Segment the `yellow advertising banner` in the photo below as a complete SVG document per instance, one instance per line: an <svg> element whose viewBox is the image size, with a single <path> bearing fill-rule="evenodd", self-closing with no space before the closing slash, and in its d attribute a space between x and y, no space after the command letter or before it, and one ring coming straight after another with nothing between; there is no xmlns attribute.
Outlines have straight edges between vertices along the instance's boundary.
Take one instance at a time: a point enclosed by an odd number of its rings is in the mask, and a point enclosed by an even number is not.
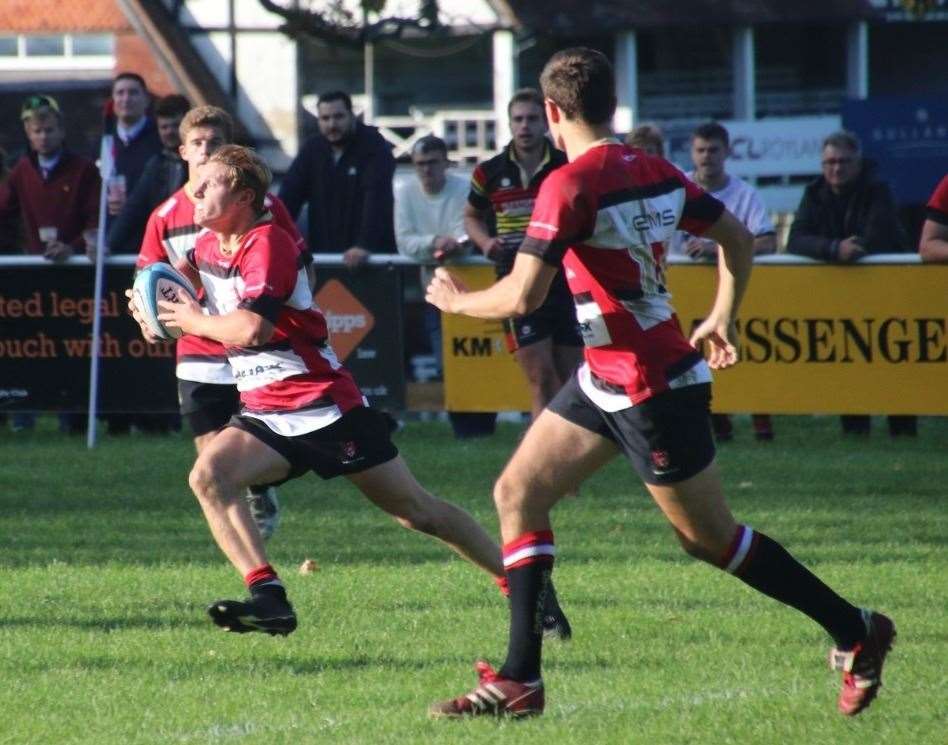
<svg viewBox="0 0 948 745"><path fill-rule="evenodd" d="M948 266L913 264L872 264L848 266L757 264L739 318L741 364L715 374L714 408L730 412L911 414L948 414ZM445 408L458 411L529 410L529 401L523 376L505 347L501 324L453 316L444 316ZM678 315L686 332L710 310L716 283L716 267L698 264L676 264L669 267L668 283ZM472 288L485 287L494 280L491 267L470 266L451 268Z"/></svg>

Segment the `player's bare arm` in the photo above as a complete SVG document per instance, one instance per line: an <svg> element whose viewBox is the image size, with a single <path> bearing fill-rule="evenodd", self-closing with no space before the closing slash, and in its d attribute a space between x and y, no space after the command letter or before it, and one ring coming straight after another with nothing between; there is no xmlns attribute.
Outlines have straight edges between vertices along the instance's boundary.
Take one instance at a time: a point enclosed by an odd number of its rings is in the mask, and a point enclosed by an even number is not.
<svg viewBox="0 0 948 745"><path fill-rule="evenodd" d="M239 308L223 315L204 315L200 305L192 299L181 294L178 302L159 302L159 320L167 326L180 328L183 332L201 336L215 340L229 346L245 347L263 345L270 340L274 332L273 324L258 314L251 311Z"/></svg>
<svg viewBox="0 0 948 745"><path fill-rule="evenodd" d="M463 221L465 231L471 240L488 259L493 259L494 255L502 246L501 240L497 237L490 236L487 225L487 212L479 209L470 204L466 204L464 208Z"/></svg>
<svg viewBox="0 0 948 745"><path fill-rule="evenodd" d="M948 226L929 219L924 222L920 239L919 250L922 262L929 263L948 263Z"/></svg>
<svg viewBox="0 0 948 745"><path fill-rule="evenodd" d="M445 312L465 315L478 318L499 320L530 313L541 305L556 274L557 268L530 254L518 253L511 273L497 281L494 285L484 290L471 292L466 290L447 269L438 268L427 289L426 300Z"/></svg>
<svg viewBox="0 0 948 745"><path fill-rule="evenodd" d="M698 347L709 341L708 364L713 369L722 369L737 363L736 334L734 322L751 273L754 251L753 236L737 218L725 211L704 235L719 244L718 272L719 276L716 297L711 313L695 330L690 339L691 344Z"/></svg>

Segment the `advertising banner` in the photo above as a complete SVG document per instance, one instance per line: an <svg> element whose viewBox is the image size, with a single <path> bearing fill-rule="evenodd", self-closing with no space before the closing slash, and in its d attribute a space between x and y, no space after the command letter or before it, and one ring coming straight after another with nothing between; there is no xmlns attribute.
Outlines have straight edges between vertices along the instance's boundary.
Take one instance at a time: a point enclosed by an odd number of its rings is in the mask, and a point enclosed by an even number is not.
<svg viewBox="0 0 948 745"><path fill-rule="evenodd" d="M76 262L63 266L44 264L3 267L0 271L0 410L85 411L88 398L94 275L91 266ZM320 267L316 301L326 315L333 346L372 403L391 408L403 408L405 395L401 303L401 276L395 267L373 265L355 274L343 269ZM153 345L143 342L136 324L127 314L124 290L131 285L133 267L119 258L106 265L102 310L99 406L101 412L169 412L177 410L174 343L169 342Z"/></svg>
<svg viewBox="0 0 948 745"><path fill-rule="evenodd" d="M0 409L86 411L89 391L89 370L92 336L94 270L89 266L56 266L48 265L2 268L0 279ZM103 412L168 412L177 410L177 397L174 379L175 353L172 341L151 345L143 341L137 325L128 314L124 290L131 286L132 266L110 264L105 267L100 348L99 410Z"/></svg>
<svg viewBox="0 0 948 745"><path fill-rule="evenodd" d="M843 106L843 122L847 129L854 131L861 138L864 156L878 163L880 177L891 187L897 202L903 204L926 203L938 183L948 170L948 103L944 99L930 100L903 98L875 98L846 101Z"/></svg>
<svg viewBox="0 0 948 745"><path fill-rule="evenodd" d="M742 178L818 175L821 171L821 146L824 138L841 127L839 116L814 116L810 117L789 117L755 121L739 120L722 121L729 134L731 151L727 166L728 172ZM690 153L692 131L701 121L671 124L666 127L669 152L669 158L685 171L693 170Z"/></svg>
<svg viewBox="0 0 948 745"><path fill-rule="evenodd" d="M768 263L757 265L740 314L740 365L715 374L714 409L727 412L894 414L948 415L948 266L913 264L871 264L841 267L818 264L786 265ZM451 410L507 410L528 408L525 381L510 356L496 347L489 323L444 316L445 404ZM710 309L716 284L716 267L702 264L676 264L669 267L668 282L682 326L689 331ZM482 267L453 268L464 281L478 287L485 277ZM486 391L490 395L490 406L477 405Z"/></svg>
<svg viewBox="0 0 948 745"><path fill-rule="evenodd" d="M393 266L372 264L355 273L343 268L317 266L317 285L314 299L326 317L332 346L338 357L352 373L360 388L373 405L393 409L403 409L405 401L405 381L403 351L402 276L400 270Z"/></svg>
<svg viewBox="0 0 948 745"><path fill-rule="evenodd" d="M486 321L463 316L442 314L442 338L445 408L449 411L488 412L497 411L529 411L531 407L529 394L523 374L513 356L507 350L503 326L500 321ZM451 271L471 290L489 287L496 279L493 265L451 267Z"/></svg>

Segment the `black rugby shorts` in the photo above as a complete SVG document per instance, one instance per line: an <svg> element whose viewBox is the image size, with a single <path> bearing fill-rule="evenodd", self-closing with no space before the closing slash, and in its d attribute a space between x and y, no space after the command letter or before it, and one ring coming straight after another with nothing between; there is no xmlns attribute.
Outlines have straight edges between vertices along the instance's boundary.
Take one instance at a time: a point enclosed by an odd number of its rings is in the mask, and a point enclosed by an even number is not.
<svg viewBox="0 0 948 745"><path fill-rule="evenodd" d="M702 384L666 391L636 405L616 412L604 412L581 390L575 373L547 407L569 421L615 442L644 482L657 485L678 483L698 474L713 461L715 449L710 420L711 384Z"/></svg>
<svg viewBox="0 0 948 745"><path fill-rule="evenodd" d="M189 381L178 379L178 396L181 415L188 423L195 437L222 429L239 409L239 394L235 384L218 384Z"/></svg>
<svg viewBox="0 0 948 745"><path fill-rule="evenodd" d="M290 463L290 475L273 485L294 479L312 470L323 479L330 479L340 475L355 474L391 460L399 454L391 440L392 422L390 417L370 407L358 407L347 412L331 425L298 436L286 436L276 433L260 420L244 415L233 416L228 425L249 433L280 454Z"/></svg>

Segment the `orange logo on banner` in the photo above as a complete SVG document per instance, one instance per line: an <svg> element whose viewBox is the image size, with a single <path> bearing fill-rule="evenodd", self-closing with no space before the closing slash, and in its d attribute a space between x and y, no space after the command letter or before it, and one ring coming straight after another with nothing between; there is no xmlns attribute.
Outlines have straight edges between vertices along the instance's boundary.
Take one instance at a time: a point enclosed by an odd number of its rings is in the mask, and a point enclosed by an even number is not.
<svg viewBox="0 0 948 745"><path fill-rule="evenodd" d="M374 317L346 287L339 280L331 279L324 284L315 296L314 300L325 316L330 336L330 343L340 361L345 361L354 349L361 343L374 327Z"/></svg>

